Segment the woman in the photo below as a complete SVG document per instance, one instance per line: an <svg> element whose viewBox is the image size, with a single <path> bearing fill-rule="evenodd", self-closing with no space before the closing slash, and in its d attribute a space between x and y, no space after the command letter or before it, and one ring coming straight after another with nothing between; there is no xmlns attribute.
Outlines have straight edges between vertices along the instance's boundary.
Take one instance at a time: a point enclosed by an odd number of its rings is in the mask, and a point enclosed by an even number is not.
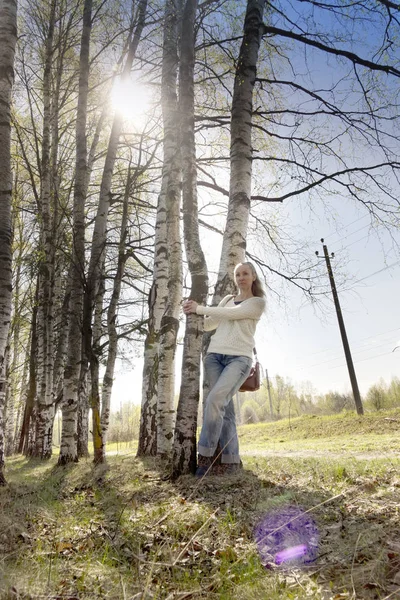
<svg viewBox="0 0 400 600"><path fill-rule="evenodd" d="M249 261L235 266L234 277L239 293L235 296L226 296L216 308L199 305L194 300L187 300L183 305L184 314L194 313L205 316L204 325L205 331L217 330L211 339L205 361L205 375L209 384L209 393L204 406L203 424L198 445L198 467L195 475L199 477L210 471L215 451L219 442L222 450L221 461L224 473L233 473L241 466L236 425L233 397L249 374L253 359L254 337L256 326L265 308L264 291L254 267Z"/></svg>

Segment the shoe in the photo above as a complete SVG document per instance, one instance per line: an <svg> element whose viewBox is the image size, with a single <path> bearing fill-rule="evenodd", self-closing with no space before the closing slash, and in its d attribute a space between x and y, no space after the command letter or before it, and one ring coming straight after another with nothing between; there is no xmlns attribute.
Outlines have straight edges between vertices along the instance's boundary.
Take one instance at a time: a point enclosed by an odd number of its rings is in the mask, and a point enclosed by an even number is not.
<svg viewBox="0 0 400 600"><path fill-rule="evenodd" d="M211 468L213 460L213 457L206 457L199 454L198 457L198 465L195 474L195 476L199 478L211 474Z"/></svg>
<svg viewBox="0 0 400 600"><path fill-rule="evenodd" d="M224 475L233 475L239 473L243 468L243 464L241 460L239 463L222 463L221 465L222 469L221 474Z"/></svg>

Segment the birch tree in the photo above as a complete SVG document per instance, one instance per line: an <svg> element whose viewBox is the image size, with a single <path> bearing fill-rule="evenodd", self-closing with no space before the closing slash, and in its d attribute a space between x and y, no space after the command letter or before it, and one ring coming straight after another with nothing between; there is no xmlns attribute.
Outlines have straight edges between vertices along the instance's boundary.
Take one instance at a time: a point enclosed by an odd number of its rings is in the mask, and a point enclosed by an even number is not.
<svg viewBox="0 0 400 600"><path fill-rule="evenodd" d="M21 315L21 256L22 250L20 246L17 256L11 257L15 267L13 296L14 298L13 314L10 331L10 350L9 373L7 380L9 393L6 404L6 434L5 449L6 455L12 455L15 449L14 444L16 421L18 422L16 414L16 407L19 384L18 379L21 375L19 372L18 366L20 355ZM14 219L14 231L16 225Z"/></svg>
<svg viewBox="0 0 400 600"><path fill-rule="evenodd" d="M208 290L208 277L206 261L200 243L198 213L196 151L194 125L194 76L195 54L195 20L197 8L197 0L187 0L183 12L183 24L180 51L179 103L180 123L180 140L182 175L183 218L185 247L191 279L190 297L202 305L206 302ZM174 477L189 472L194 472L196 467L196 444L197 416L200 393L200 370L203 322L203 318L193 314L187 316L182 364L182 379L175 425L172 467Z"/></svg>
<svg viewBox="0 0 400 600"><path fill-rule="evenodd" d="M18 452L29 456L35 453L33 447L34 441L33 435L34 425L34 417L37 380L36 376L37 372L36 362L37 356L37 334L36 330L37 318L37 291L35 301L33 306L31 320L29 354L29 367L28 382L25 400L24 411L18 447Z"/></svg>
<svg viewBox="0 0 400 600"><path fill-rule="evenodd" d="M160 326L160 341L158 371L157 446L157 454L169 458L173 443L175 375L175 357L177 336L179 327L179 315L182 292L182 253L180 233L181 183L181 173L178 126L179 122L177 88L178 60L178 42L181 26L182 0L166 0L164 28L162 75L161 92L164 136L163 181L165 191L168 264L168 299Z"/></svg>
<svg viewBox="0 0 400 600"><path fill-rule="evenodd" d="M253 151L252 136L253 92L256 79L258 55L264 30L263 19L265 0L248 0L244 24L243 36L236 68L231 111L230 140L230 172L228 209L226 223L224 230L218 277L214 295L213 302L218 303L225 294L235 292L233 277L233 271L236 264L243 261L245 257L247 232L250 212Z"/></svg>
<svg viewBox="0 0 400 600"><path fill-rule="evenodd" d="M4 470L4 427L3 416L6 384L5 375L5 354L11 315L12 270L11 265L11 208L12 186L11 163L11 118L10 114L11 96L14 79L14 59L17 36L17 2L13 0L0 0L0 291L0 430L0 485L5 485Z"/></svg>
<svg viewBox="0 0 400 600"><path fill-rule="evenodd" d="M122 210L120 230L120 236L118 244L118 252L117 265L113 283L113 288L110 301L107 312L108 351L101 396L101 431L103 448L105 448L107 433L109 429L111 397L116 362L118 349L118 337L117 324L118 308L126 262L128 257L127 253L126 244L128 233L129 211L129 200L132 181L132 165L130 160L122 205Z"/></svg>
<svg viewBox="0 0 400 600"><path fill-rule="evenodd" d="M54 198L52 186L51 157L51 126L52 122L51 79L52 72L54 35L56 15L56 0L51 0L49 8L49 17L47 33L45 41L45 52L42 89L43 99L43 120L40 188L40 200L41 228L40 237L41 257L39 271L39 304L37 328L38 334L38 386L36 424L36 445L35 452L37 456L46 459L52 455L52 429L54 413L52 392L53 384L54 328L54 280L55 258L53 207Z"/></svg>
<svg viewBox="0 0 400 600"><path fill-rule="evenodd" d="M62 434L59 461L59 465L77 460L77 423L76 419L82 360L82 325L84 290L85 260L85 207L87 192L88 177L87 160L87 109L89 82L89 67L90 41L92 22L92 0L84 0L80 57L79 86L76 127L76 166L73 217L73 242L70 272L71 276L71 287L69 307L69 325L67 361L64 376L64 390L62 408Z"/></svg>
<svg viewBox="0 0 400 600"><path fill-rule="evenodd" d="M138 448L137 456L157 455L157 414L158 392L159 350L161 321L168 298L168 260L166 214L166 178L163 177L161 189L158 199L156 216L154 246L153 282L148 297L148 327L144 347L144 363L142 375L142 394Z"/></svg>

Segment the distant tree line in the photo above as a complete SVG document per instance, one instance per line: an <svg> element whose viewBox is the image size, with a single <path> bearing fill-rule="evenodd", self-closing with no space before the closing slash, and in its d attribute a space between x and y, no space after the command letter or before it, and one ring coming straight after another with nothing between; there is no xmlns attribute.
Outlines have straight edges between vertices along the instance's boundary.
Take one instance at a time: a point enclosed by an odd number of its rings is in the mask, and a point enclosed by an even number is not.
<svg viewBox="0 0 400 600"><path fill-rule="evenodd" d="M269 381L271 400L269 399L267 382L265 379L259 391L251 393L239 394L239 403L241 423L254 423L300 416L304 414L313 414L326 415L337 414L347 410L354 411L354 400L351 392L340 392L333 390L323 394L317 393L309 383L305 384L302 389L296 389L289 379L278 375ZM372 385L368 390L363 399L365 409L372 412L400 407L400 381L399 377L393 377L389 384L382 379L377 383Z"/></svg>
<svg viewBox="0 0 400 600"><path fill-rule="evenodd" d="M344 411L354 411L354 402L351 392L344 393L332 390L324 394L317 394L310 383L304 384L300 390L296 390L290 379L277 375L269 381L273 414L271 415L267 381L263 380L262 387L256 392L238 393L236 406L238 421L241 425L275 421L282 419L293 418L303 415L329 415L338 414ZM138 440L139 436L140 412L140 406L125 401L118 408L111 411L108 438L109 443L126 443ZM400 408L400 378L394 376L388 384L383 379L369 388L362 400L366 411L374 412L396 408ZM54 444L57 445L58 430L56 425Z"/></svg>

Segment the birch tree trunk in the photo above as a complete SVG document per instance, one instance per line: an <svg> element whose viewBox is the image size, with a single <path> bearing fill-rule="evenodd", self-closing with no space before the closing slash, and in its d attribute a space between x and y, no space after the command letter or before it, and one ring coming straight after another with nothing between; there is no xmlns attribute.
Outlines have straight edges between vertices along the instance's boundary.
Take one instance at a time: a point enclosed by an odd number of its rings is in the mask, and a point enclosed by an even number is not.
<svg viewBox="0 0 400 600"><path fill-rule="evenodd" d="M71 286L69 316L68 346L64 380L62 410L62 432L60 449L59 464L78 461L77 436L77 425L78 403L82 358L82 324L84 289L85 263L85 209L88 179L87 174L87 108L89 84L89 65L90 43L92 24L92 0L85 0L83 11L83 19L81 40L79 86L76 126L76 167L73 214L73 242L71 272Z"/></svg>
<svg viewBox="0 0 400 600"><path fill-rule="evenodd" d="M166 214L166 180L163 179L158 199L155 230L153 281L148 298L148 330L144 347L144 362L142 378L142 398L140 422L139 439L137 456L157 455L157 410L158 388L158 359L160 336L161 321L168 298L168 260Z"/></svg>
<svg viewBox="0 0 400 600"><path fill-rule="evenodd" d="M9 418L9 414L8 410L10 405L11 387L10 364L10 344L12 332L12 317L11 319L7 343L6 348L4 355L4 363L3 361L4 369L5 390L4 407L3 417L4 427L4 453L5 457L10 456L8 445ZM12 300L11 303L12 306Z"/></svg>
<svg viewBox="0 0 400 600"><path fill-rule="evenodd" d="M37 327L38 281L36 285L35 300L33 307L31 321L31 325L29 354L29 373L27 390L22 425L18 448L18 452L27 455L32 454L33 450L30 444L31 437L29 432L33 429L32 418L35 406L37 383Z"/></svg>
<svg viewBox="0 0 400 600"><path fill-rule="evenodd" d="M81 373L80 383L79 383L78 406L78 415L77 432L78 430L77 449L78 459L84 457L89 457L89 451L88 447L89 437L89 399L90 379L90 375L87 370L85 373Z"/></svg>
<svg viewBox="0 0 400 600"><path fill-rule="evenodd" d="M218 276L213 297L213 304L217 305L224 296L230 293L235 293L236 289L233 275L234 267L245 259L246 241L249 220L252 178L252 129L253 93L257 70L257 63L259 50L263 29L263 13L265 5L265 0L248 0L244 24L244 31L235 76L234 89L232 101L231 118L230 171L229 197L227 219L224 232ZM203 354L205 354L209 344L211 334L207 333L203 337ZM208 394L207 381L203 382L203 398ZM220 454L217 447L215 458Z"/></svg>
<svg viewBox="0 0 400 600"><path fill-rule="evenodd" d="M163 180L165 179L166 201L166 223L169 272L168 277L168 299L165 311L161 321L158 373L157 442L157 453L164 457L170 457L173 443L175 376L174 375L176 344L179 322L179 314L182 291L182 252L180 236L180 225L181 175L179 145L179 123L177 93L178 53L178 42L181 25L182 0L167 0L166 4L163 47L162 84L162 106L164 133L164 143Z"/></svg>
<svg viewBox="0 0 400 600"><path fill-rule="evenodd" d="M21 285L21 262L22 254L21 245L12 257L12 261L15 265L13 299L13 314L10 332L10 356L9 375L7 379L9 393L6 404L6 411L7 415L6 422L6 430L5 451L7 457L14 453L14 442L16 422L17 398L21 389L20 380L20 375L18 367L19 363L19 358L21 314L21 301L20 297ZM16 223L13 216L13 229L15 230Z"/></svg>
<svg viewBox="0 0 400 600"><path fill-rule="evenodd" d="M11 163L11 118L10 111L12 87L14 80L14 59L17 36L17 0L0 0L0 485L6 485L3 471L4 465L4 424L3 419L6 383L5 378L5 366L4 361L11 316L12 287L11 250L11 208L12 186Z"/></svg>
<svg viewBox="0 0 400 600"><path fill-rule="evenodd" d="M195 52L195 20L198 0L187 0L184 8L181 47L180 78L180 140L182 171L183 216L185 249L191 276L191 288L190 297L202 305L206 302L208 290L207 266L200 242L198 216L196 152L194 126L194 74ZM172 475L174 479L182 474L196 471L196 437L198 408L200 393L200 370L203 324L203 318L193 314L187 317L184 344L182 367L182 377L174 436Z"/></svg>
<svg viewBox="0 0 400 600"><path fill-rule="evenodd" d="M14 452L14 439L16 420L16 400L19 388L18 381L18 375L17 371L18 367L19 347L19 337L20 331L19 320L19 316L14 313L14 322L12 327L13 331L10 340L9 372L7 377L8 397L6 403L6 410L7 414L6 423L6 428L5 451L6 456L11 456Z"/></svg>
<svg viewBox="0 0 400 600"><path fill-rule="evenodd" d="M245 257L246 243L250 206L252 175L252 129L253 95L259 49L263 30L263 13L265 5L265 0L248 0L244 26L244 33L236 70L232 103L231 122L230 167L230 179L228 211L226 225L224 232L218 278L212 303L218 303L226 294L235 292L233 276L233 270L236 264L243 261Z"/></svg>
<svg viewBox="0 0 400 600"><path fill-rule="evenodd" d="M51 169L51 132L52 116L51 93L51 77L53 57L56 0L52 0L51 4L45 49L45 60L43 78L43 123L41 169L40 211L41 221L40 242L42 255L39 270L39 304L37 330L38 336L38 390L36 424L36 435L35 454L39 457L45 459L50 458L52 453L52 433L54 413L53 392L54 334L53 328L54 310L54 267L55 251L53 235L54 227L52 208Z"/></svg>
<svg viewBox="0 0 400 600"><path fill-rule="evenodd" d="M71 263L64 287L64 296L61 305L61 313L59 318L58 327L60 332L58 337L57 348L54 365L54 375L53 379L55 402L55 410L57 410L64 397L64 393L63 389L64 383L64 373L66 365L68 346L69 324L69 315L71 296L72 274L73 268Z"/></svg>
<svg viewBox="0 0 400 600"><path fill-rule="evenodd" d="M23 411L25 406L24 399L26 398L26 394L28 378L29 366L28 355L29 354L25 353L25 360L21 380L21 384L19 392L19 400L16 412L16 420L14 433L13 446L13 452L16 453L18 452L19 437L21 432L22 424ZM28 346L29 348L29 341Z"/></svg>
<svg viewBox="0 0 400 600"><path fill-rule="evenodd" d="M106 438L109 426L111 397L118 346L118 338L116 325L118 304L120 297L122 281L125 269L126 257L126 241L128 233L128 225L129 201L132 177L131 176L131 163L128 169L128 175L126 184L122 210L121 227L118 251L118 259L116 273L114 279L113 291L107 313L108 349L108 353L105 373L103 379L101 402L101 426L103 445L103 453L105 450Z"/></svg>

